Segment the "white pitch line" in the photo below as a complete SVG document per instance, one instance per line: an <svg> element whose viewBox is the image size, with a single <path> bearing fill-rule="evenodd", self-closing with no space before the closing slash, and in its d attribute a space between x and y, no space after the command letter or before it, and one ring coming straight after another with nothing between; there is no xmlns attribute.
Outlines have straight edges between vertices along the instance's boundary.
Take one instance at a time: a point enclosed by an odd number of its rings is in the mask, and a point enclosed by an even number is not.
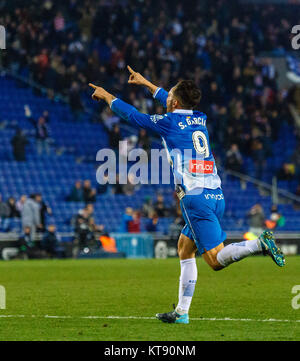
<svg viewBox="0 0 300 361"><path fill-rule="evenodd" d="M66 316L44 315L0 315L0 318L38 318L61 319L122 319L149 320L153 320L157 318L153 317L131 316ZM238 318L232 318L228 317L222 318L208 318L202 317L204 318L190 318L191 321L220 321L243 322L261 322L296 323L300 323L300 320L276 319L271 318L269 319L260 319Z"/></svg>

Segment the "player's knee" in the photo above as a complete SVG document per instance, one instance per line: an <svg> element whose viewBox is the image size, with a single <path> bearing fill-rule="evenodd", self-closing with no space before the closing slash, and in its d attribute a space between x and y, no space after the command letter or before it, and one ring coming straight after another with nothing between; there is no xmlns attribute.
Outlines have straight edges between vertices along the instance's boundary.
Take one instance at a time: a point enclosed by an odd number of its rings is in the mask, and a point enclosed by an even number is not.
<svg viewBox="0 0 300 361"><path fill-rule="evenodd" d="M218 271L223 269L223 266L221 265L217 262L214 262L210 264L210 266L214 271Z"/></svg>
<svg viewBox="0 0 300 361"><path fill-rule="evenodd" d="M178 255L180 259L184 259L191 258L193 254L192 253L188 248L183 245L178 245L178 250L177 248Z"/></svg>
<svg viewBox="0 0 300 361"><path fill-rule="evenodd" d="M185 239L181 237L178 242L177 250L179 258L182 259L186 259L195 257L195 249L191 243L184 240Z"/></svg>
<svg viewBox="0 0 300 361"><path fill-rule="evenodd" d="M218 262L217 257L217 253L215 254L207 260L206 260L209 265L214 271L218 271L223 269L224 267Z"/></svg>

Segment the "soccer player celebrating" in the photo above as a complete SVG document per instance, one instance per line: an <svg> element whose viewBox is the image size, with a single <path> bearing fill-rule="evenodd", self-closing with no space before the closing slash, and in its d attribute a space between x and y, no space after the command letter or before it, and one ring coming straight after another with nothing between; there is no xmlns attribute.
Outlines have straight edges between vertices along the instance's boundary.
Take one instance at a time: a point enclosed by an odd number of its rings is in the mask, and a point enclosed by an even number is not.
<svg viewBox="0 0 300 361"><path fill-rule="evenodd" d="M206 123L207 118L205 114L195 110L201 98L201 92L192 80L183 80L179 82L168 92L156 86L143 77L140 73L134 71L128 66L130 74L128 83L147 87L154 97L167 109L167 113L163 115L150 115L141 113L134 107L115 97L104 89L93 84L89 84L94 90L92 97L96 101L104 100L111 108L118 115L136 126L152 130L161 135L173 171L177 194L180 201L183 216L186 223L178 240L178 252L180 259L181 271L179 285L179 301L174 311L163 313L159 313L155 316L163 322L188 324L189 320L188 314L194 292L197 279L197 269L195 255L197 248L204 259L213 270L219 270L250 255L260 253L270 256L277 265L281 267L285 264L284 256L276 244L272 232L264 231L258 239L234 243L224 246L223 242L226 238L226 233L221 229L220 221L224 213L225 203L221 187L221 181L217 173L217 168L211 151ZM179 161L170 155L174 149L181 151L182 156ZM190 151L186 157L186 150Z"/></svg>

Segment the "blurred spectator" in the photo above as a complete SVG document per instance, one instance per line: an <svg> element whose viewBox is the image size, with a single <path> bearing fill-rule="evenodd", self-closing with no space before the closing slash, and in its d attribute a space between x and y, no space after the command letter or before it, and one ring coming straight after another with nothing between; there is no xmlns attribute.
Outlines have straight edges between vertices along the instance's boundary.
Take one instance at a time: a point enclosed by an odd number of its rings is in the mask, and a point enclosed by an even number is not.
<svg viewBox="0 0 300 361"><path fill-rule="evenodd" d="M50 142L48 125L46 123L46 119L42 116L40 116L38 120L35 120L32 116L31 110L30 109L28 105L23 106L25 110L25 114L28 120L32 123L35 128L36 133L35 138L36 136L37 151L40 156L44 151L48 154L50 154L49 142Z"/></svg>
<svg viewBox="0 0 300 361"><path fill-rule="evenodd" d="M16 207L18 211L20 214L21 215L22 210L24 206L24 204L27 198L27 196L23 194L20 198L16 203Z"/></svg>
<svg viewBox="0 0 300 361"><path fill-rule="evenodd" d="M137 185L134 184L135 178L133 174L131 173L129 173L128 176L127 183L122 186L123 190L123 193L128 196L129 196L133 195L136 190L139 189L140 185L137 184Z"/></svg>
<svg viewBox="0 0 300 361"><path fill-rule="evenodd" d="M295 175L295 168L294 164L286 163L285 162L279 170L277 174L278 179L281 180L285 180L289 181L293 179Z"/></svg>
<svg viewBox="0 0 300 361"><path fill-rule="evenodd" d="M11 231L16 219L20 218L20 213L17 208L15 199L13 197L9 197L7 201L7 207L8 205L9 212L8 216L5 221L6 225L6 231Z"/></svg>
<svg viewBox="0 0 300 361"><path fill-rule="evenodd" d="M45 202L40 194L38 194L39 198L40 210L40 219L41 221L40 226L38 230L41 232L44 232L46 229L46 215L52 215L52 210Z"/></svg>
<svg viewBox="0 0 300 361"><path fill-rule="evenodd" d="M83 192L81 181L77 180L79 181L76 181L74 186L73 187L71 192L67 198L68 201L77 202L82 202L84 201L84 197Z"/></svg>
<svg viewBox="0 0 300 361"><path fill-rule="evenodd" d="M264 158L266 157L262 142L260 140L256 139L255 139L252 144L252 152L255 168L255 177L258 179L262 179L266 159Z"/></svg>
<svg viewBox="0 0 300 361"><path fill-rule="evenodd" d="M125 210L125 212L122 217L120 229L119 231L124 233L129 232L129 222L133 220L133 209L131 207L127 207Z"/></svg>
<svg viewBox="0 0 300 361"><path fill-rule="evenodd" d="M168 234L171 240L175 241L178 240L180 234L185 223L180 212L177 212L177 215L174 220L170 225Z"/></svg>
<svg viewBox="0 0 300 361"><path fill-rule="evenodd" d="M119 150L119 143L122 139L121 133L120 130L119 124L114 124L112 128L109 133L109 144L110 148L116 151L117 153Z"/></svg>
<svg viewBox="0 0 300 361"><path fill-rule="evenodd" d="M21 212L22 227L23 229L26 227L30 227L31 231L31 236L32 240L35 240L36 228L41 227L40 208L40 202L41 198L39 194L33 194L28 198L27 198L24 204L23 208Z"/></svg>
<svg viewBox="0 0 300 361"><path fill-rule="evenodd" d="M91 181L89 180L84 180L83 185L83 199L85 203L95 202L96 200L96 191L95 189L91 187Z"/></svg>
<svg viewBox="0 0 300 361"><path fill-rule="evenodd" d="M14 159L17 161L25 161L26 159L26 145L29 143L27 139L22 130L18 128L14 136L11 140L12 148L13 146L13 151Z"/></svg>
<svg viewBox="0 0 300 361"><path fill-rule="evenodd" d="M150 217L150 214L153 214L154 210L153 201L152 203L152 198L150 196L146 196L142 208L142 215L145 217Z"/></svg>
<svg viewBox="0 0 300 361"><path fill-rule="evenodd" d="M146 151L149 157L151 145L150 139L145 129L140 129L138 139L138 147L139 147Z"/></svg>
<svg viewBox="0 0 300 361"><path fill-rule="evenodd" d="M18 247L19 251L18 258L26 259L41 258L45 257L46 255L44 251L40 249L40 248L37 243L32 236L32 232L31 227L25 225L24 229L24 233L19 237L18 242Z"/></svg>
<svg viewBox="0 0 300 361"><path fill-rule="evenodd" d="M105 107L105 108L101 114L101 116L103 123L108 131L110 132L114 129L115 125L119 125L120 121L120 117L119 117L114 113L112 111L110 108L111 107Z"/></svg>
<svg viewBox="0 0 300 361"><path fill-rule="evenodd" d="M103 249L105 252L114 253L118 252L117 251L115 238L111 237L106 233L102 235L99 238L100 241Z"/></svg>
<svg viewBox="0 0 300 361"><path fill-rule="evenodd" d="M97 184L97 194L107 194L105 193L109 192L110 187L109 183L109 179L108 174L104 174L102 181L103 181L102 184L100 183Z"/></svg>
<svg viewBox="0 0 300 361"><path fill-rule="evenodd" d="M56 32L60 32L64 30L65 26L65 19L62 13L58 11L54 19L54 28Z"/></svg>
<svg viewBox="0 0 300 361"><path fill-rule="evenodd" d="M148 214L148 217L146 221L145 228L147 232L157 232L157 226L159 219L158 215L153 211Z"/></svg>
<svg viewBox="0 0 300 361"><path fill-rule="evenodd" d="M247 215L249 222L250 227L249 232L251 232L258 236L262 233L265 225L265 215L261 205L259 204L255 204L250 210L247 214Z"/></svg>
<svg viewBox="0 0 300 361"><path fill-rule="evenodd" d="M116 184L113 184L112 187L112 193L115 194L124 194L123 184L120 184L120 180L119 175L118 173L116 176Z"/></svg>
<svg viewBox="0 0 300 361"><path fill-rule="evenodd" d="M86 247L90 247L94 245L95 243L95 236L93 227L91 227L91 223L90 219L91 219L88 209L84 208L84 209L80 211L76 217L75 222L75 232L74 241L73 256L76 257L80 251Z"/></svg>
<svg viewBox="0 0 300 361"><path fill-rule="evenodd" d="M138 140L137 136L133 135L131 136L123 139L123 140L120 144L119 148L120 160L121 163L127 162L128 157L128 153L133 149L134 149L136 145Z"/></svg>
<svg viewBox="0 0 300 361"><path fill-rule="evenodd" d="M16 203L16 201L14 197L9 197L7 203L7 204L9 208L9 213L8 217L11 218L20 218L20 212L17 208Z"/></svg>
<svg viewBox="0 0 300 361"><path fill-rule="evenodd" d="M243 159L238 147L237 144L233 143L230 148L226 153L226 163L225 165L227 169L238 172L242 172L243 170L242 165L243 167Z"/></svg>
<svg viewBox="0 0 300 361"><path fill-rule="evenodd" d="M128 221L128 232L131 233L140 233L141 229L140 231L141 222L140 217L140 212L135 210L135 211L132 212L132 219Z"/></svg>
<svg viewBox="0 0 300 361"><path fill-rule="evenodd" d="M31 229L29 226L25 226L24 229L24 234L19 237L18 242L19 255L23 257L28 257L28 252L29 254L30 250L34 249L34 243L31 236Z"/></svg>
<svg viewBox="0 0 300 361"><path fill-rule="evenodd" d="M104 226L102 225L97 225L95 224L94 215L94 205L90 203L91 204L87 204L84 209L87 213L88 219L88 223L91 230L91 231L96 232L104 232Z"/></svg>
<svg viewBox="0 0 300 361"><path fill-rule="evenodd" d="M298 201L294 201L293 204L294 209L296 210L300 210L300 201L296 202ZM295 195L300 198L300 184L298 184L296 190Z"/></svg>
<svg viewBox="0 0 300 361"><path fill-rule="evenodd" d="M158 217L167 217L169 213L169 209L167 207L164 202L164 198L163 195L159 194L158 196L157 194L157 199L155 203L154 202L154 207L156 214L157 212Z"/></svg>
<svg viewBox="0 0 300 361"><path fill-rule="evenodd" d="M270 219L266 220L266 227L269 229L275 229L275 228L284 226L285 222L285 219L278 211L277 205L272 205L271 209L271 213L269 218Z"/></svg>
<svg viewBox="0 0 300 361"><path fill-rule="evenodd" d="M290 163L294 165L295 169L295 177L297 177L297 179L300 179L300 143L299 141L296 147L296 148L291 157Z"/></svg>
<svg viewBox="0 0 300 361"><path fill-rule="evenodd" d="M84 109L84 107L83 107L80 95L80 87L78 83L74 81L73 81L70 89L69 100L70 105L74 115L77 120L80 120Z"/></svg>
<svg viewBox="0 0 300 361"><path fill-rule="evenodd" d="M63 248L59 246L60 239L56 233L56 229L55 225L51 224L50 224L47 229L47 230L43 236L41 243L42 249L46 252L47 256L51 258L55 257L62 258L65 256Z"/></svg>
<svg viewBox="0 0 300 361"><path fill-rule="evenodd" d="M0 229L3 231L7 231L8 229L9 224L8 219L10 213L10 209L6 202L5 203L2 199L2 195L0 193Z"/></svg>

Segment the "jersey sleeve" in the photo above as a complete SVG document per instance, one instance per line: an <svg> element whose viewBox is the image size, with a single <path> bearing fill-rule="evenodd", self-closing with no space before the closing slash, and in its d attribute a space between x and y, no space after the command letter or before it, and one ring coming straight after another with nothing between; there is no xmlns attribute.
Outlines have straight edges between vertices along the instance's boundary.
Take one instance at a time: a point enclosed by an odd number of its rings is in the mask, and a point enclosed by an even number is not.
<svg viewBox="0 0 300 361"><path fill-rule="evenodd" d="M165 109L167 106L167 102L168 92L166 91L162 88L157 88L157 89L153 95L153 98L159 101L163 106Z"/></svg>
<svg viewBox="0 0 300 361"><path fill-rule="evenodd" d="M122 118L134 125L139 127L151 130L163 136L167 133L169 126L169 119L167 114L163 115L152 115L146 114L139 112L136 108L120 99L117 98L112 101L111 106L112 111L118 115Z"/></svg>

